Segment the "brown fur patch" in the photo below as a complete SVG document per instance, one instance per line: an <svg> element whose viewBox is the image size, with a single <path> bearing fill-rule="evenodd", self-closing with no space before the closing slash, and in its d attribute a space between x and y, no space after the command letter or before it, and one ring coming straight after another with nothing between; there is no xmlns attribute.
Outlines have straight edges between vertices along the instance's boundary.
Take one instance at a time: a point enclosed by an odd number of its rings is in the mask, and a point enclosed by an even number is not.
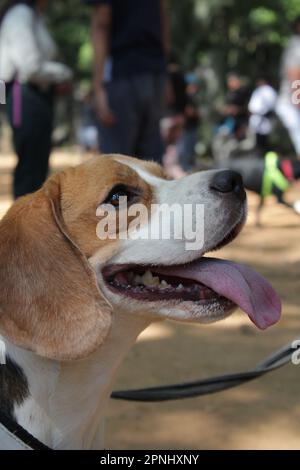
<svg viewBox="0 0 300 470"><path fill-rule="evenodd" d="M96 215L97 208L103 201L113 187L119 184L122 184L138 188L140 190L141 196L137 202L145 205L150 210L151 204L155 202L152 188L141 178L137 174L133 169L128 166L116 161L110 155L106 156L96 157L81 165L71 170L67 170L62 176L62 190L61 201L62 215L68 232L72 238L82 250L88 258L101 249L107 249L107 245L110 245L113 251L117 250L119 245L118 240L100 240L96 234L96 227L100 219ZM136 159L132 159L146 169L150 169L158 174L162 174L159 165L140 161ZM132 221L129 217L128 224ZM126 160L128 157L121 157Z"/></svg>
<svg viewBox="0 0 300 470"><path fill-rule="evenodd" d="M101 240L97 237L96 229L99 219L96 215L97 208L115 185L122 184L138 188L141 195L138 202L146 205L149 210L151 203L155 202L152 188L130 167L115 160L112 155L93 158L84 164L53 176L48 180L40 191L20 199L11 208L0 224L0 332L17 345L34 351L43 356L60 360L66 360L82 358L96 349L104 340L110 328L111 316L111 309L99 291L95 274L86 259L100 250L110 258L119 248L119 240ZM159 165L134 159L143 169L158 177L163 177L163 172ZM126 161L129 157L119 157Z"/></svg>
<svg viewBox="0 0 300 470"><path fill-rule="evenodd" d="M59 208L60 188L60 174L48 182L43 189L31 195L19 199L0 223L0 333L19 346L31 350L43 356L59 360L72 360L84 357L92 352L102 343L110 328L110 308L99 291L94 272L89 266L86 258L65 232L60 220Z"/></svg>

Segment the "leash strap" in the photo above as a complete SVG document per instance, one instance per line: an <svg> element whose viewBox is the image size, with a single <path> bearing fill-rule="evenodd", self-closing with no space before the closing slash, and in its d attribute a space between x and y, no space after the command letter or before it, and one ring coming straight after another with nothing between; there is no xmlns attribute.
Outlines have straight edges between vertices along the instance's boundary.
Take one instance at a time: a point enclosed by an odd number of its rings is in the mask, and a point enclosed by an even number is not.
<svg viewBox="0 0 300 470"><path fill-rule="evenodd" d="M22 122L22 90L21 85L19 81L15 79L13 83L13 88L12 92L13 100L13 105L12 116L13 126L17 128L21 126Z"/></svg>
<svg viewBox="0 0 300 470"><path fill-rule="evenodd" d="M182 399L196 397L215 393L241 385L282 367L291 361L293 354L297 354L297 351L300 350L300 337L290 344L279 350L262 362L258 364L255 368L248 371L232 374L222 375L215 377L196 381L150 388L112 392L111 398L130 401L153 402Z"/></svg>
<svg viewBox="0 0 300 470"><path fill-rule="evenodd" d="M0 450L50 450L48 447L35 438L22 427L2 413L0 413Z"/></svg>
<svg viewBox="0 0 300 470"><path fill-rule="evenodd" d="M268 196L272 194L272 187L275 186L283 192L287 190L289 186L289 181L285 177L278 167L278 163L279 159L277 152L268 152L265 157L265 166L263 178L262 191L262 196L264 197Z"/></svg>

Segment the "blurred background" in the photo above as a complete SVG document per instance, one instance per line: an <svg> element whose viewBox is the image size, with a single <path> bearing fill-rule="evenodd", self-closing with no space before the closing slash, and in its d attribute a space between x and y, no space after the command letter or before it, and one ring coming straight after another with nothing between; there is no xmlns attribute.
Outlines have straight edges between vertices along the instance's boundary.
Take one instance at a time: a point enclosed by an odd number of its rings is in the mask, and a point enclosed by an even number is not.
<svg viewBox="0 0 300 470"><path fill-rule="evenodd" d="M287 43L291 33L290 25L294 18L300 14L300 3L296 0L246 0L242 2L235 0L169 0L169 10L172 33L172 47L182 71L186 75L194 73L197 80L197 97L200 105L202 121L198 131L199 142L198 153L209 153L212 136L218 115L217 111L226 96L226 76L231 71L238 71L249 88L254 87L256 78L262 73L270 78L275 87L279 87L279 69L282 52ZM90 37L90 10L81 0L49 1L47 9L47 18L49 27L59 47L61 59L72 68L74 75L74 93L69 99L65 98L56 111L57 128L55 136L59 143L74 143L75 133L80 103L90 89L93 52ZM5 4L5 0L0 0L0 7Z"/></svg>
<svg viewBox="0 0 300 470"><path fill-rule="evenodd" d="M173 94L160 123L165 148L163 160L167 172L175 178L184 176L186 172L226 165L233 160L243 158L263 161L266 153L271 150L284 159L296 162L299 155L287 128L276 112L274 103L262 115L269 120L267 145L258 146L257 129L251 128L250 119L255 113L248 107L254 91L263 84L271 88L275 98L279 95L282 79L282 58L292 36L291 24L300 14L300 1L294 0L169 0L167 12L171 27L171 52L168 58L168 72ZM280 323L266 332L259 332L240 311L219 324L202 327L165 322L151 327L142 335L122 367L115 388L131 388L176 382L243 370L251 367L278 348L299 336L300 266L300 221L298 212L290 210L300 198L300 185L293 180L285 198L290 207L278 203L273 193L267 200L258 225L256 219L260 192L249 192L249 218L246 228L238 239L218 255L250 264L271 281L283 300L283 317ZM109 410L107 448L134 449L300 449L300 393L299 366L289 365L283 369L247 385L209 397L154 404L112 402ZM92 73L94 59L91 38L91 9L80 0L48 1L47 22L50 33L59 47L59 59L73 71L72 90L57 97L52 141L53 147L50 159L50 171L57 171L80 163L101 151L101 138L98 134L97 119L93 114ZM0 104L0 218L12 204L13 169L18 161L11 143L11 130L5 115L5 107ZM0 0L0 8L4 6L4 0Z"/></svg>

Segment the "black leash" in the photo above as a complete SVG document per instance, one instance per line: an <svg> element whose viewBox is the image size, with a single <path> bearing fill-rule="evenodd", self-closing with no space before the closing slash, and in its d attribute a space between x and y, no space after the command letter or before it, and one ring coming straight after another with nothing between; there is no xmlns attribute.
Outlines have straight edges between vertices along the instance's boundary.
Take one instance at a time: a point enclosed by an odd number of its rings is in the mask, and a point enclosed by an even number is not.
<svg viewBox="0 0 300 470"><path fill-rule="evenodd" d="M6 415L0 412L0 424L6 429L6 434L11 436L12 441L16 439L23 443L26 446L33 450L53 450L34 437L21 426L12 419ZM1 448L1 441L0 444L0 450L6 450Z"/></svg>
<svg viewBox="0 0 300 470"><path fill-rule="evenodd" d="M258 364L255 368L245 372L223 375L196 381L142 389L116 391L112 393L111 398L130 401L151 402L155 402L196 397L215 393L241 385L282 367L291 361L293 354L300 350L300 338L294 341L290 344L277 351L262 362Z"/></svg>

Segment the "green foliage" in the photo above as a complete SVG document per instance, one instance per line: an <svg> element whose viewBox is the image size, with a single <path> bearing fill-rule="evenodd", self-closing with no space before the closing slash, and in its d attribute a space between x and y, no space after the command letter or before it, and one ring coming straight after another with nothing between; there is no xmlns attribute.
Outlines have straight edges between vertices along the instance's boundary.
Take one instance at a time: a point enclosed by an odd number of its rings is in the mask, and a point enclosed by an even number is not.
<svg viewBox="0 0 300 470"><path fill-rule="evenodd" d="M50 28L58 44L62 59L70 66L74 69L75 75L80 79L85 77L91 73L92 59L92 52L90 42L90 19L91 9L83 4L82 0L57 0L55 1L50 1L47 14Z"/></svg>
<svg viewBox="0 0 300 470"><path fill-rule="evenodd" d="M252 24L261 28L268 27L276 25L277 19L277 17L276 12L268 8L263 7L259 7L252 10L249 15L249 19Z"/></svg>
<svg viewBox="0 0 300 470"><path fill-rule="evenodd" d="M290 34L290 21L300 14L300 0L170 0L170 9L173 28L174 46L182 61L182 65L188 69L200 64L209 64L215 69L222 80L228 70L236 69L253 79L259 73L263 71L272 75L276 82L278 75L279 62L283 47Z"/></svg>
<svg viewBox="0 0 300 470"><path fill-rule="evenodd" d="M92 45L89 39L82 43L82 44L79 49L78 62L78 66L80 71L87 73L91 72L92 63L93 59L93 52Z"/></svg>
<svg viewBox="0 0 300 470"><path fill-rule="evenodd" d="M292 21L296 16L300 15L300 2L297 0L281 0L280 2L281 4L287 19L290 21Z"/></svg>
<svg viewBox="0 0 300 470"><path fill-rule="evenodd" d="M283 47L290 34L290 23L300 12L300 0L169 0L172 29L173 48L177 53L184 69L188 70L200 65L210 66L215 70L221 83L229 70L238 70L252 79L261 71L268 73L276 80L278 76L279 62ZM92 50L90 42L90 19L92 8L85 6L81 0L58 0L49 2L48 15L51 29L60 47L62 59L72 66L78 79L86 79L91 75L92 61Z"/></svg>

